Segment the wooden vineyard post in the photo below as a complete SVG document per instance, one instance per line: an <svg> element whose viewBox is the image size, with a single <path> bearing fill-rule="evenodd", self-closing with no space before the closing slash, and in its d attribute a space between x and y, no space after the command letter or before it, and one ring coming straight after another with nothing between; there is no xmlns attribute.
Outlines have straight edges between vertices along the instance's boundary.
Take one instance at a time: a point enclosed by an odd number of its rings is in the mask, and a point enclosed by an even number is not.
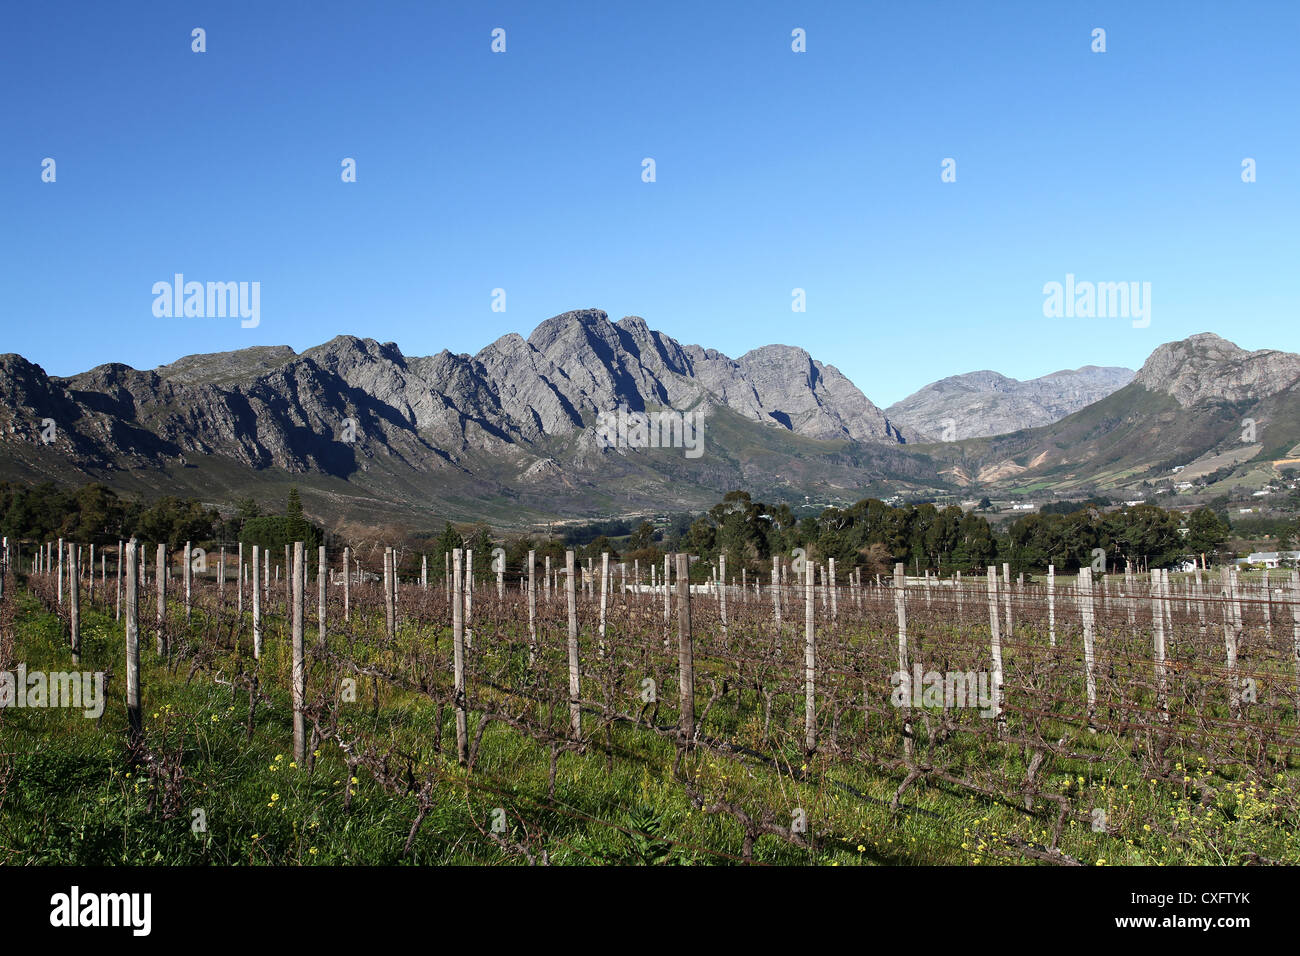
<svg viewBox="0 0 1300 956"><path fill-rule="evenodd" d="M244 560L243 543L239 542L237 552L237 569L236 580L237 602L237 612L240 628L242 628L244 605L244 588L246 577Z"/></svg>
<svg viewBox="0 0 1300 956"><path fill-rule="evenodd" d="M678 648L680 713L679 722L680 739L688 746L695 736L695 698L693 659L693 640L689 575L689 554L677 553L676 558L678 617ZM668 582L666 563L665 574L665 595L667 604Z"/></svg>
<svg viewBox="0 0 1300 956"><path fill-rule="evenodd" d="M126 702L130 739L133 744L139 739L143 730L141 700L138 613L138 576L137 541L133 538L126 544L125 591L125 634ZM119 549L119 578L123 563L122 552Z"/></svg>
<svg viewBox="0 0 1300 956"><path fill-rule="evenodd" d="M95 546L92 542L89 546L88 568L88 585L87 592L89 602L93 605L94 600L95 584L94 576L95 572ZM2 586L0 586L0 596L2 596ZM2 581L2 576L0 576L0 581Z"/></svg>
<svg viewBox="0 0 1300 956"><path fill-rule="evenodd" d="M428 568L427 555L421 555L421 564L420 581L422 590L427 591L428 585Z"/></svg>
<svg viewBox="0 0 1300 956"><path fill-rule="evenodd" d="M64 538L59 538L57 544L57 604L62 607L64 596Z"/></svg>
<svg viewBox="0 0 1300 956"><path fill-rule="evenodd" d="M573 740L582 740L578 626L576 600L575 552L567 549L565 556L565 586L568 615L567 645L568 661L570 722L570 732Z"/></svg>
<svg viewBox="0 0 1300 956"><path fill-rule="evenodd" d="M124 561L123 541L119 538L117 554L115 616L115 620L120 620L121 616Z"/></svg>
<svg viewBox="0 0 1300 956"><path fill-rule="evenodd" d="M906 584L905 565L899 561L894 568L893 589L897 623L898 676L902 686L906 687L909 676L906 598ZM903 696L901 708L904 716L904 751L906 759L910 762L913 757L913 747L912 726L910 718L910 702L911 694Z"/></svg>
<svg viewBox="0 0 1300 956"><path fill-rule="evenodd" d="M1162 721L1167 722L1169 718L1167 695L1166 670L1165 617L1164 603L1166 595L1165 590L1167 578L1158 571L1153 573L1151 586L1154 664L1157 692L1157 707L1161 714Z"/></svg>
<svg viewBox="0 0 1300 956"><path fill-rule="evenodd" d="M285 612L286 618L291 617L292 589L292 546L286 543L285 548L284 575L285 599Z"/></svg>
<svg viewBox="0 0 1300 956"><path fill-rule="evenodd" d="M467 698L465 672L465 633L463 603L463 583L462 550L458 547L452 551L452 584L451 595L453 631L454 696L458 763L465 765L468 760Z"/></svg>
<svg viewBox="0 0 1300 956"><path fill-rule="evenodd" d="M1047 576L1048 616L1049 624L1049 640L1051 648L1056 646L1055 591L1055 573L1054 564L1049 564Z"/></svg>
<svg viewBox="0 0 1300 956"><path fill-rule="evenodd" d="M394 556L392 548L386 547L383 558L383 584L385 608L386 633L387 639L391 642L395 637L395 613L393 584L394 570Z"/></svg>
<svg viewBox="0 0 1300 956"><path fill-rule="evenodd" d="M293 741L295 759L301 766L306 758L305 695L305 658L304 635L305 599L305 561L304 542L298 541L293 544L293 556L291 593Z"/></svg>
<svg viewBox="0 0 1300 956"><path fill-rule="evenodd" d="M529 662L530 666L534 665L536 658L537 641L536 624L536 606L535 557L535 551L529 550L527 559L528 563L527 574L529 625L528 631L529 635Z"/></svg>
<svg viewBox="0 0 1300 956"><path fill-rule="evenodd" d="M71 542L68 546L69 588L69 610L71 657L74 665L80 663L81 638L80 631L80 552L79 545Z"/></svg>
<svg viewBox="0 0 1300 956"><path fill-rule="evenodd" d="M496 584L498 601L504 601L504 583L505 561L504 554L500 554L495 557L493 562L496 576ZM607 561L607 555L605 560Z"/></svg>
<svg viewBox="0 0 1300 956"><path fill-rule="evenodd" d="M350 547L345 547L343 551L342 568L342 572L344 615L344 622L350 622L350 608L351 556Z"/></svg>
<svg viewBox="0 0 1300 956"><path fill-rule="evenodd" d="M805 644L804 667L805 721L805 752L811 754L817 749L816 708L815 698L816 690L815 670L816 664L815 620L815 587L814 566L813 562L805 562Z"/></svg>
<svg viewBox="0 0 1300 956"><path fill-rule="evenodd" d="M251 592L252 606L253 654L255 659L260 659L263 641L261 622L261 609L262 587L259 576L261 557L261 549L255 544L252 549L252 588Z"/></svg>
<svg viewBox="0 0 1300 956"><path fill-rule="evenodd" d="M168 652L167 636L165 631L166 617L166 605L167 557L165 544L158 543L156 553L156 592L157 598L156 621L156 648L159 656L166 656Z"/></svg>
<svg viewBox="0 0 1300 956"><path fill-rule="evenodd" d="M317 575L318 597L318 642L320 646L324 646L326 642L327 602L327 563L325 546L321 544L318 548L318 566Z"/></svg>
<svg viewBox="0 0 1300 956"><path fill-rule="evenodd" d="M224 595L226 574L225 563L225 549L223 545L219 551L218 568L218 605L219 609L224 607Z"/></svg>
<svg viewBox="0 0 1300 956"><path fill-rule="evenodd" d="M545 595L545 599L548 606L551 602L551 584L552 580L551 565L551 559L550 555L546 555L544 559L545 563L544 570L544 580L543 580Z"/></svg>
<svg viewBox="0 0 1300 956"><path fill-rule="evenodd" d="M1086 689L1088 712L1088 724L1090 732L1096 732L1095 724L1096 698L1094 638L1094 612L1091 567L1081 567L1079 575L1078 596L1081 612L1083 634Z"/></svg>
<svg viewBox="0 0 1300 956"><path fill-rule="evenodd" d="M1005 717L1002 698L1003 688L1003 666L1001 650L1001 632L998 607L998 591L999 585L996 566L987 566L988 597L991 631L990 649L992 662L992 691L999 735L1005 732ZM1009 589L1005 571L1003 585Z"/></svg>

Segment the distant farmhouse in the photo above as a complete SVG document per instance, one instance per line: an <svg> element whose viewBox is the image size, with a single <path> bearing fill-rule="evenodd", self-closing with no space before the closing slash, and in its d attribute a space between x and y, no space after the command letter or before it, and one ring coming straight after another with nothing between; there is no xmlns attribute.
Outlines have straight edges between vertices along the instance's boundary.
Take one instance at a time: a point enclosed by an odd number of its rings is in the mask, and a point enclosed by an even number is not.
<svg viewBox="0 0 1300 956"><path fill-rule="evenodd" d="M1252 565L1261 564L1268 568L1279 568L1283 562L1293 564L1300 560L1300 551L1293 551L1273 552L1259 552L1251 553L1247 557L1237 559L1235 563L1239 565L1251 564Z"/></svg>

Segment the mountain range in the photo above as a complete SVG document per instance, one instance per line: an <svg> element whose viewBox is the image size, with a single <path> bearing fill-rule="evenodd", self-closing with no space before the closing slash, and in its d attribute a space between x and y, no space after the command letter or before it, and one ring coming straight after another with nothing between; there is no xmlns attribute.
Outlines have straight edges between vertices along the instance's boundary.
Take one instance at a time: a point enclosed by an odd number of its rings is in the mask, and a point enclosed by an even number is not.
<svg viewBox="0 0 1300 956"><path fill-rule="evenodd" d="M1089 366L1073 370L1062 370L1032 380L1022 381L988 370L952 376L930 384L886 409L885 416L917 438L927 437L933 440L949 440L1003 434L1052 423L1107 396L1130 382L1135 374L1130 368Z"/></svg>
<svg viewBox="0 0 1300 956"><path fill-rule="evenodd" d="M17 354L0 356L0 478L22 481L101 482L148 497L167 491L225 505L242 496L278 501L289 483L298 484L310 512L327 519L404 524L479 517L502 527L522 527L554 519L696 510L738 487L775 502L844 503L869 495L968 493L971 488L1061 491L1129 484L1191 459L1241 456L1247 443L1232 440L1246 411L1271 421L1254 452L1288 450L1300 440L1291 405L1300 356L1275 351L1247 352L1210 334L1160 346L1139 372L1090 366L1021 383L987 371L945 379L882 411L839 371L793 346L767 345L733 359L713 349L679 343L632 316L613 322L599 309L564 313L539 324L528 338L510 333L472 355L405 356L396 345L344 335L299 353L284 345L189 356L147 372L112 363L69 377L53 377ZM677 447L610 446L597 434L600 415L623 405L632 413L702 416L705 453L694 459Z"/></svg>

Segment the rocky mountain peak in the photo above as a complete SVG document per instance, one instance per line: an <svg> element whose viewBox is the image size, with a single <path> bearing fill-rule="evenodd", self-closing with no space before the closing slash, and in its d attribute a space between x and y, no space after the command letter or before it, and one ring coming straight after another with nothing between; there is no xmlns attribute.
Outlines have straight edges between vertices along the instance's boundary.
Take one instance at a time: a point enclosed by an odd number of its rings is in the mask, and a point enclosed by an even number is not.
<svg viewBox="0 0 1300 956"><path fill-rule="evenodd" d="M1185 408L1211 399L1238 402L1256 400L1284 390L1300 379L1300 355L1274 350L1247 351L1213 333L1201 333L1182 340L1163 344L1155 349L1133 380L1150 390L1169 394Z"/></svg>

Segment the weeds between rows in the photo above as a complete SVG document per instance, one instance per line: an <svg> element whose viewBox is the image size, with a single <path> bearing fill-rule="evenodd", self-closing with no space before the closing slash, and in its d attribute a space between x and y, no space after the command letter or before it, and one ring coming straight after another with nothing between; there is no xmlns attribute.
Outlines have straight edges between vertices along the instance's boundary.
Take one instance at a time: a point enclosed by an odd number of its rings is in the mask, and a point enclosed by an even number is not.
<svg viewBox="0 0 1300 956"><path fill-rule="evenodd" d="M1172 609L1168 722L1157 709L1148 626L1129 626L1126 606L1103 607L1097 622L1097 706L1087 714L1078 626L1061 600L1055 649L1047 641L1041 592L1029 587L1015 594L1014 629L1004 634L1005 725L973 711L924 707L906 713L890 704L890 676L897 668L896 622L889 589L843 590L835 617L817 600L817 749L805 751L802 615L776 630L769 601L732 595L724 636L719 609L707 596L693 599L697 735L685 740L678 730L675 613L665 626L661 595L613 594L601 646L596 595L580 597L583 738L569 736L565 602L539 597L535 641L530 639L524 595L476 590L466 663L468 760L457 760L449 603L442 588L401 587L396 633L389 639L379 586L355 585L350 622L331 587L324 648L309 629L308 714L313 739L304 766L292 765L288 632L281 599L267 619L264 654L252 660L249 616L210 583L197 587L189 621L176 600L168 605L169 658L152 653L151 620L141 620L145 735L130 747L122 698L122 630L104 601L83 608L81 669L109 671L108 706L99 721L65 710L0 710L0 850L6 863L778 863L1256 863L1300 861L1295 797L1296 706L1294 675L1283 631L1270 635L1254 609L1246 608L1239 675L1256 681L1255 702L1234 717L1214 623L1203 632L1195 607ZM988 667L989 624L974 590L958 608L955 595L908 594L909 653L924 670L980 670ZM66 633L50 580L35 576L7 587L11 657L31 669L70 670ZM909 716L913 754L902 748Z"/></svg>

